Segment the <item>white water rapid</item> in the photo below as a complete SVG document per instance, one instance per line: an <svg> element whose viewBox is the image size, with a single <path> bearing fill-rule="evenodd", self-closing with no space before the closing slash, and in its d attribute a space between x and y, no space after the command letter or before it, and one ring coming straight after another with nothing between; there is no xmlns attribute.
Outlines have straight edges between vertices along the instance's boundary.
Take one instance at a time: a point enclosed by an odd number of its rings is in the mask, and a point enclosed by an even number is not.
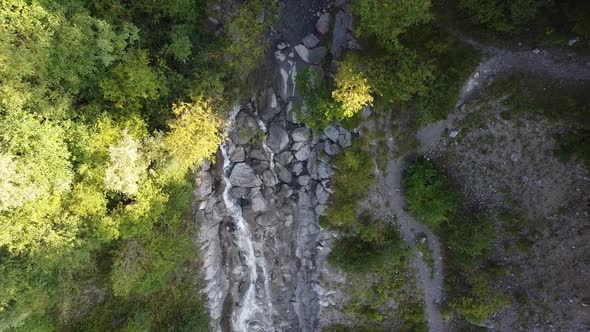
<svg viewBox="0 0 590 332"><path fill-rule="evenodd" d="M234 267L233 273L236 277L238 283L243 283L247 289L242 298L237 299L238 306L233 313L233 326L236 331L250 331L254 330L265 331L272 330L272 304L268 279L266 263L261 246L257 244L242 213L242 209L238 202L230 196L230 191L233 187L229 179L232 166L228 153L230 143L226 140L220 148L224 159L223 168L223 179L225 186L223 193L223 199L228 213L236 224L235 234L241 266ZM230 114L226 134L229 138L229 131L233 128L235 118L241 109L237 105ZM257 281L259 277L259 267L264 281L264 292L257 290ZM263 301L258 299L262 297L267 298Z"/></svg>

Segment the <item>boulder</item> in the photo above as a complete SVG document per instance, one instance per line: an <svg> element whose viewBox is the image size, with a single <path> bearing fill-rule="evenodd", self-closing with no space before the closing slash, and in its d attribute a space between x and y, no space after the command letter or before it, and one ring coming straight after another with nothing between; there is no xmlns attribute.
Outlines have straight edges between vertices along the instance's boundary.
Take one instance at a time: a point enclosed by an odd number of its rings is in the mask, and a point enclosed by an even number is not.
<svg viewBox="0 0 590 332"><path fill-rule="evenodd" d="M300 44L295 46L295 50L302 60L308 63L313 64L320 64L321 60L324 58L327 53L327 49L324 46L311 49L308 49L304 44Z"/></svg>
<svg viewBox="0 0 590 332"><path fill-rule="evenodd" d="M263 172L262 179L265 186L270 187L271 187L277 184L277 180L271 170L267 170Z"/></svg>
<svg viewBox="0 0 590 332"><path fill-rule="evenodd" d="M232 187L230 191L230 196L234 199L238 199L246 197L250 192L250 188L242 187Z"/></svg>
<svg viewBox="0 0 590 332"><path fill-rule="evenodd" d="M267 144L274 153L278 153L286 148L289 143L289 136L287 132L284 127L275 122L270 125L269 133L267 139Z"/></svg>
<svg viewBox="0 0 590 332"><path fill-rule="evenodd" d="M351 15L341 10L336 14L332 35L331 54L335 59L339 58L347 43L347 35L350 30L352 30L352 19Z"/></svg>
<svg viewBox="0 0 590 332"><path fill-rule="evenodd" d="M319 204L325 205L328 200L330 195L329 191L325 189L323 185L319 184L316 186L315 195L316 193L316 198Z"/></svg>
<svg viewBox="0 0 590 332"><path fill-rule="evenodd" d="M318 164L317 170L317 174L319 179L329 179L334 173L333 168L329 165L321 161Z"/></svg>
<svg viewBox="0 0 590 332"><path fill-rule="evenodd" d="M268 159L265 152L260 148L252 148L248 154L248 157L255 160L259 160L264 161Z"/></svg>
<svg viewBox="0 0 590 332"><path fill-rule="evenodd" d="M329 30L329 26L330 14L328 13L323 13L319 18L316 24L316 29L322 34L326 34Z"/></svg>
<svg viewBox="0 0 590 332"><path fill-rule="evenodd" d="M291 168L291 172L295 174L295 176L299 176L303 171L303 163L299 162L296 163L295 162Z"/></svg>
<svg viewBox="0 0 590 332"><path fill-rule="evenodd" d="M300 127L295 129L291 132L291 136L294 142L302 142L309 141L310 139L311 133L309 128L304 127Z"/></svg>
<svg viewBox="0 0 590 332"><path fill-rule="evenodd" d="M245 159L245 151L243 147L241 146L232 146L234 147L230 148L229 155L229 160L234 163L243 162Z"/></svg>
<svg viewBox="0 0 590 332"><path fill-rule="evenodd" d="M324 150L328 155L333 156L338 154L341 150L338 144L336 143L331 144L327 142L325 142L324 145Z"/></svg>
<svg viewBox="0 0 590 332"><path fill-rule="evenodd" d="M316 47L319 44L320 40L313 34L309 34L304 37L302 41L305 46L309 49Z"/></svg>
<svg viewBox="0 0 590 332"><path fill-rule="evenodd" d="M307 160L310 156L311 152L311 145L308 143L304 143L295 154L295 158L299 161L303 161Z"/></svg>
<svg viewBox="0 0 590 332"><path fill-rule="evenodd" d="M237 145L242 145L248 143L254 136L257 132L259 128L258 123L249 115L245 112L241 111L236 117L234 129L230 136L233 142Z"/></svg>
<svg viewBox="0 0 590 332"><path fill-rule="evenodd" d="M275 156L274 158L276 162L284 166L288 165L292 160L293 158L293 154L289 151L285 151Z"/></svg>
<svg viewBox="0 0 590 332"><path fill-rule="evenodd" d="M261 186L262 182L254 172L254 170L248 165L244 163L237 163L233 168L230 175L229 179L230 183L234 186L247 187L251 188L252 187L256 187Z"/></svg>
<svg viewBox="0 0 590 332"><path fill-rule="evenodd" d="M310 182L311 181L311 177L308 175L304 175L297 178L297 180L298 184L303 187L307 186Z"/></svg>
<svg viewBox="0 0 590 332"><path fill-rule="evenodd" d="M277 213L272 212L268 212L261 215L256 218L256 223L264 227L270 227L275 225L279 223L280 219L278 215L275 214Z"/></svg>
<svg viewBox="0 0 590 332"><path fill-rule="evenodd" d="M251 209L255 212L261 212L266 210L267 208L267 203L260 192L258 192L252 197L251 202Z"/></svg>
<svg viewBox="0 0 590 332"><path fill-rule="evenodd" d="M324 215L325 209L326 211L326 206L322 204L319 204L315 206L314 210L317 215L320 216Z"/></svg>
<svg viewBox="0 0 590 332"><path fill-rule="evenodd" d="M333 126L335 125L331 125L324 129L324 133L326 136L328 138L333 142L335 143L339 141L340 132L337 127Z"/></svg>
<svg viewBox="0 0 590 332"><path fill-rule="evenodd" d="M283 166L279 164L275 165L279 180L281 180L281 181L289 184L292 180L292 175L290 170Z"/></svg>
<svg viewBox="0 0 590 332"><path fill-rule="evenodd" d="M339 144L341 148L346 148L351 146L352 144L352 137L350 132L343 128L340 128L340 134L338 140L338 144Z"/></svg>
<svg viewBox="0 0 590 332"><path fill-rule="evenodd" d="M195 192L195 199L198 200L205 200L208 195L210 195L213 189L213 178L209 172L204 172L202 176L200 178L200 184L196 191Z"/></svg>

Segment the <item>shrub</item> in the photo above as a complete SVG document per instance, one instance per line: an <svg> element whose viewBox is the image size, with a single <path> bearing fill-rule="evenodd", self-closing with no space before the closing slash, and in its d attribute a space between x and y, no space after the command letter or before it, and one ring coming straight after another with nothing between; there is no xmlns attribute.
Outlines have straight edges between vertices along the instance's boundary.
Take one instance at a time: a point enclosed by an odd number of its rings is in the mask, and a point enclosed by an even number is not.
<svg viewBox="0 0 590 332"><path fill-rule="evenodd" d="M356 54L352 53L348 53L343 60L339 64L337 73L335 79L335 88L331 95L340 105L341 113L335 116L340 120L354 116L358 112L366 105L371 105L374 97L371 95L372 89L368 82L367 73L363 72L360 65L361 61L360 57Z"/></svg>
<svg viewBox="0 0 590 332"><path fill-rule="evenodd" d="M352 147L347 149L336 158L336 165L337 171L333 178L334 193L331 197L325 216L322 220L323 225L341 229L347 229L355 224L358 215L360 203L366 199L370 188L374 182L374 164L369 154L360 147L362 143L357 141Z"/></svg>
<svg viewBox="0 0 590 332"><path fill-rule="evenodd" d="M459 207L459 196L451 190L448 179L442 172L435 168L432 162L424 159L420 159L412 164L405 170L403 180L408 211L418 218L422 222L437 230L441 223L448 220L450 216L454 214Z"/></svg>
<svg viewBox="0 0 590 332"><path fill-rule="evenodd" d="M361 0L353 2L352 7L353 13L359 16L360 20L358 28L360 35L367 37L375 37L381 46L391 50L396 50L399 46L398 36L402 33L409 27L416 24L428 22L431 18L430 10L431 0L425 0L401 1L395 0Z"/></svg>
<svg viewBox="0 0 590 332"><path fill-rule="evenodd" d="M297 112L297 117L301 119L307 125L317 131L321 131L332 122L338 119L338 115L340 111L337 104L332 100L328 90L327 84L320 71L315 67L308 67L298 74L296 78L296 84L300 94L303 98L304 103L304 107Z"/></svg>
<svg viewBox="0 0 590 332"><path fill-rule="evenodd" d="M469 12L476 22L498 31L505 32L513 31L519 27L523 26L536 17L540 9L551 2L543 0L495 0L491 1L487 0L460 0L460 6Z"/></svg>

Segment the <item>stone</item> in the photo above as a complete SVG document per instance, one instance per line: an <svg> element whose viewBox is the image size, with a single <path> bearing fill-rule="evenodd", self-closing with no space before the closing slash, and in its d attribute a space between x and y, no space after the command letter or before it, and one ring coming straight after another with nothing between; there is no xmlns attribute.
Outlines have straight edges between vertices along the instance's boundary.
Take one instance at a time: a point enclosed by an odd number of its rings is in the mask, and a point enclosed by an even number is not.
<svg viewBox="0 0 590 332"><path fill-rule="evenodd" d="M277 172L279 180L281 180L283 182L290 184L292 181L292 175L290 170L289 170L285 167L279 164L277 164L276 166L275 164L275 169Z"/></svg>
<svg viewBox="0 0 590 332"><path fill-rule="evenodd" d="M266 141L268 146L274 153L278 153L285 149L289 143L289 136L286 130L279 123L273 122L270 127L268 136Z"/></svg>
<svg viewBox="0 0 590 332"><path fill-rule="evenodd" d="M309 141L311 136L311 133L309 128L304 127L300 127L295 129L291 132L291 136L294 142L302 142Z"/></svg>
<svg viewBox="0 0 590 332"><path fill-rule="evenodd" d="M310 49L315 47L319 44L320 40L313 34L309 34L304 37L302 41L305 46Z"/></svg>
<svg viewBox="0 0 590 332"><path fill-rule="evenodd" d="M267 203L260 192L259 192L251 198L251 209L255 212L261 212L266 210L267 208Z"/></svg>
<svg viewBox="0 0 590 332"><path fill-rule="evenodd" d="M319 64L324 57L327 53L327 49L324 46L311 49L308 49L304 44L300 44L295 46L295 50L302 60L308 63L313 64Z"/></svg>
<svg viewBox="0 0 590 332"><path fill-rule="evenodd" d="M283 50L288 47L289 47L289 44L285 42L279 42L281 43L277 44L277 49L279 50Z"/></svg>
<svg viewBox="0 0 590 332"><path fill-rule="evenodd" d="M230 196L234 199L238 199L246 197L250 192L250 188L242 187L232 187L230 191Z"/></svg>
<svg viewBox="0 0 590 332"><path fill-rule="evenodd" d="M252 148L248 154L248 157L255 160L266 161L268 158L262 148Z"/></svg>
<svg viewBox="0 0 590 332"><path fill-rule="evenodd" d="M310 182L311 181L311 177L308 175L304 175L297 178L297 182L299 185L303 187L307 186Z"/></svg>
<svg viewBox="0 0 590 332"><path fill-rule="evenodd" d="M332 35L331 54L335 59L339 58L347 43L347 36L348 32L352 29L352 19L351 15L341 10L336 14Z"/></svg>
<svg viewBox="0 0 590 332"><path fill-rule="evenodd" d="M278 196L284 198L286 198L292 196L294 192L290 185L284 184L281 187L280 191L278 192Z"/></svg>
<svg viewBox="0 0 590 332"><path fill-rule="evenodd" d="M315 193L316 195L317 201L321 204L325 205L327 202L329 198L330 194L324 187L323 185L319 184L316 187Z"/></svg>
<svg viewBox="0 0 590 332"><path fill-rule="evenodd" d="M519 160L519 154L515 152L512 152L510 156L511 161L516 162Z"/></svg>
<svg viewBox="0 0 590 332"><path fill-rule="evenodd" d="M311 145L308 143L304 143L300 148L295 154L295 158L299 161L304 161L308 159L309 159L311 152Z"/></svg>
<svg viewBox="0 0 590 332"><path fill-rule="evenodd" d="M345 148L350 147L352 144L352 137L350 132L343 128L340 129L340 134L338 140L338 144L341 146L339 147Z"/></svg>
<svg viewBox="0 0 590 332"><path fill-rule="evenodd" d="M259 128L258 124L255 119L254 119L245 112L241 111L236 117L234 129L230 136L235 145L242 145L248 143L254 136L257 132Z"/></svg>
<svg viewBox="0 0 590 332"><path fill-rule="evenodd" d="M318 179L329 179L334 173L334 172L333 168L329 165L325 163L320 161L318 164L317 171Z"/></svg>
<svg viewBox="0 0 590 332"><path fill-rule="evenodd" d="M245 159L245 151L243 147L241 146L235 146L229 150L229 160L234 163L243 162Z"/></svg>
<svg viewBox="0 0 590 332"><path fill-rule="evenodd" d="M325 142L324 145L324 151L329 155L333 156L338 154L341 150L338 144L334 143L335 144L330 144L327 142Z"/></svg>
<svg viewBox="0 0 590 332"><path fill-rule="evenodd" d="M300 148L305 144L302 142L297 142L293 144L291 148L292 151L296 151L300 150Z"/></svg>
<svg viewBox="0 0 590 332"><path fill-rule="evenodd" d="M293 159L293 155L290 151L286 151L274 156L276 157L274 158L276 162L284 166L288 165L292 160Z"/></svg>
<svg viewBox="0 0 590 332"><path fill-rule="evenodd" d="M459 132L457 131L451 131L449 135L449 137L454 138L456 138L458 136Z"/></svg>
<svg viewBox="0 0 590 332"><path fill-rule="evenodd" d="M331 125L324 129L324 133L328 139L329 138L333 142L338 142L340 134L340 131L335 126Z"/></svg>
<svg viewBox="0 0 590 332"><path fill-rule="evenodd" d="M256 223L264 227L270 227L275 225L279 223L280 222L280 218L273 212L268 212L261 215L256 218Z"/></svg>
<svg viewBox="0 0 590 332"><path fill-rule="evenodd" d="M303 163L299 162L293 165L291 169L291 172L295 174L295 176L299 176L303 171Z"/></svg>
<svg viewBox="0 0 590 332"><path fill-rule="evenodd" d="M261 185L262 181L255 174L253 169L248 165L244 163L237 163L233 168L230 175L229 179L230 183L234 186L249 187L257 187Z"/></svg>
<svg viewBox="0 0 590 332"><path fill-rule="evenodd" d="M277 180L271 170L267 170L263 172L262 179L265 186L271 187L276 185L277 184Z"/></svg>
<svg viewBox="0 0 590 332"><path fill-rule="evenodd" d="M213 189L213 178L210 173L206 172L204 172L200 179L200 184L198 188L195 192L195 199L198 200L205 200L208 195L210 195Z"/></svg>
<svg viewBox="0 0 590 332"><path fill-rule="evenodd" d="M535 50L534 48L532 52L537 55L538 54L540 54L540 50L536 48Z"/></svg>
<svg viewBox="0 0 590 332"><path fill-rule="evenodd" d="M324 215L325 209L326 211L326 206L322 204L319 204L315 206L314 210L317 215L320 216Z"/></svg>
<svg viewBox="0 0 590 332"><path fill-rule="evenodd" d="M329 30L330 13L323 13L319 18L316 24L316 29L322 34L326 34Z"/></svg>

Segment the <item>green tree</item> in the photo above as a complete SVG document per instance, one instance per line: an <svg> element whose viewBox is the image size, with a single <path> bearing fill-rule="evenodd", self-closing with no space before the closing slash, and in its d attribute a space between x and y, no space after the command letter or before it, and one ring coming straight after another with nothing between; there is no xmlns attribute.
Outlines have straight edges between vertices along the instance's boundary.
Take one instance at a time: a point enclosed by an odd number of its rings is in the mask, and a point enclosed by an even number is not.
<svg viewBox="0 0 590 332"><path fill-rule="evenodd" d="M368 81L366 73L362 71L360 64L361 60L357 54L352 53L348 53L342 61L338 63L338 70L335 79L335 88L331 95L336 102L340 103L341 114L337 114L335 117L341 120L354 116L357 112L361 111L364 106L372 104L373 99L372 92L372 88Z"/></svg>
<svg viewBox="0 0 590 332"><path fill-rule="evenodd" d="M411 1L389 0L359 0L352 3L352 12L360 17L358 31L361 36L376 38L381 46L391 51L394 51L400 47L398 37L411 26L421 23L426 23L431 19L430 8L431 4L431 0L415 0Z"/></svg>
<svg viewBox="0 0 590 332"><path fill-rule="evenodd" d="M431 161L421 159L409 165L405 172L403 180L408 211L418 218L422 222L433 228L438 229L442 222L449 220L449 217L457 211L460 203L458 195L451 190L449 182L447 178L442 172L435 168Z"/></svg>
<svg viewBox="0 0 590 332"><path fill-rule="evenodd" d="M173 111L176 117L170 124L171 131L166 138L166 146L184 170L191 167L193 169L202 162L203 158L208 158L212 159L223 139L223 122L216 113L212 110L212 106L208 100L202 98L193 103L185 103L183 102L173 105Z"/></svg>
<svg viewBox="0 0 590 332"><path fill-rule="evenodd" d="M167 89L163 82L164 81L160 71L151 67L149 61L147 50L132 50L127 53L122 62L113 67L108 78L101 82L100 86L105 99L112 101L116 108L128 111L134 111L140 108L143 101L154 100L166 94Z"/></svg>

